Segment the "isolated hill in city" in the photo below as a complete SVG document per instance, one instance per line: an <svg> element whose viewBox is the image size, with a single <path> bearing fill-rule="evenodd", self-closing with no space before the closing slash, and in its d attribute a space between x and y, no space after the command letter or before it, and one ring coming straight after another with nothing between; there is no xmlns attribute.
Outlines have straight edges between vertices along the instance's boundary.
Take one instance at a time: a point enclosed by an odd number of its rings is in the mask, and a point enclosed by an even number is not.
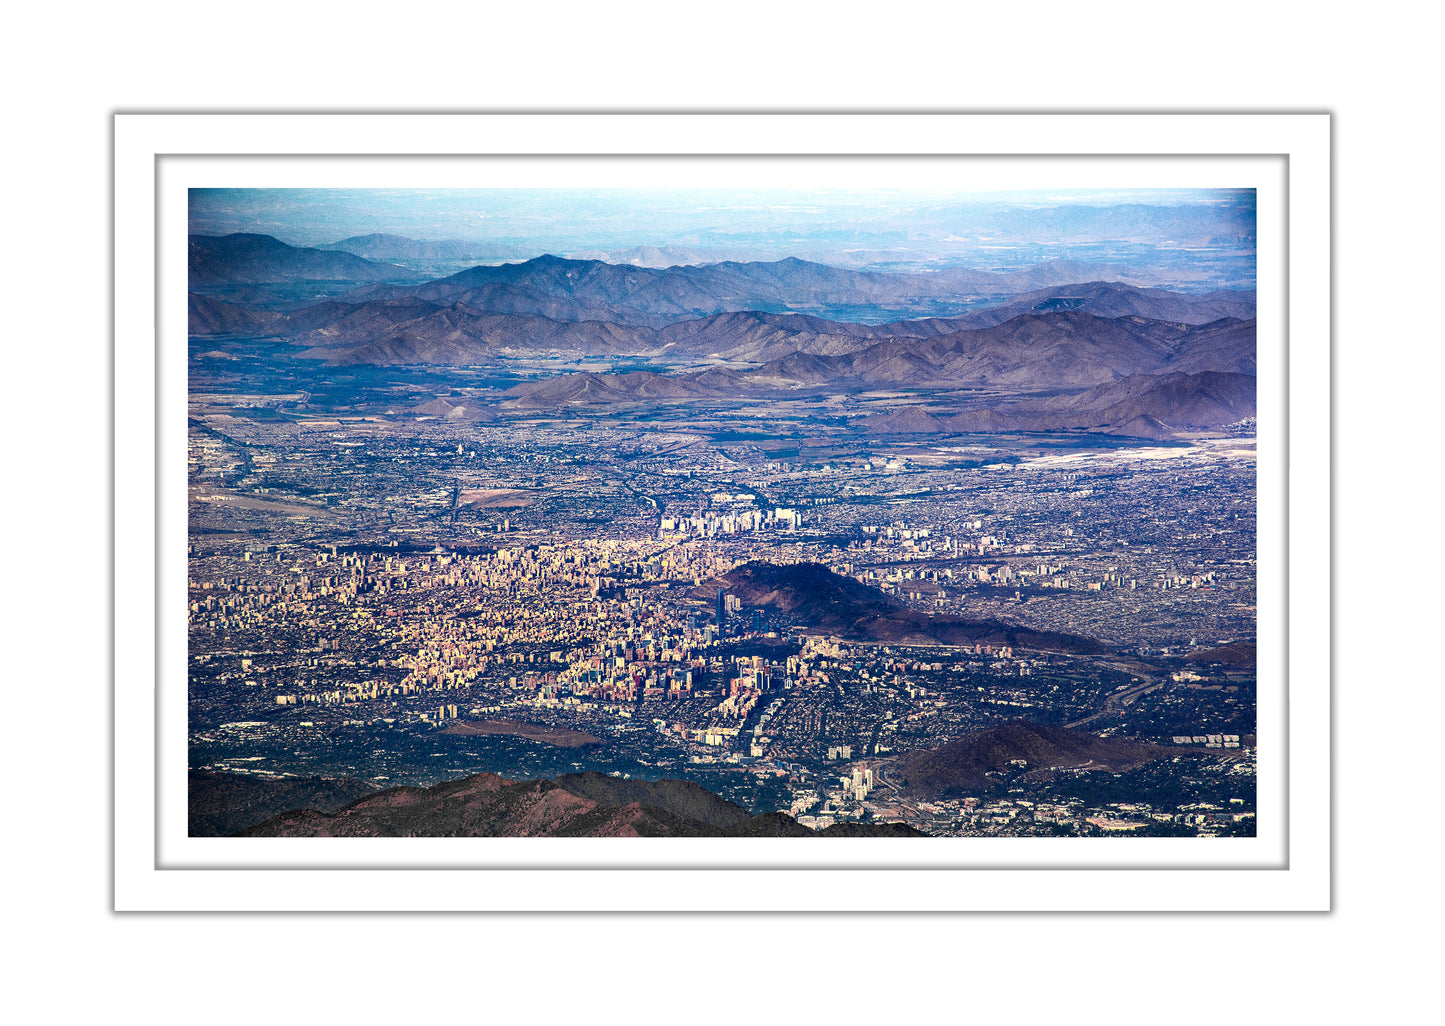
<svg viewBox="0 0 1445 1026"><path fill-rule="evenodd" d="M852 578L834 573L826 567L815 563L778 564L753 561L736 568L714 582L706 582L695 592L707 598L719 589L735 595L748 608L770 608L786 614L799 613L811 626L848 627L862 617L878 616L892 611L898 605L880 591Z"/></svg>
<svg viewBox="0 0 1445 1026"><path fill-rule="evenodd" d="M408 272L398 266L370 261L351 254L288 245L270 236L250 233L237 233L223 236L191 235L189 239L188 274L192 286L225 283L270 283L301 280L336 281L379 281L404 277Z"/></svg>
<svg viewBox="0 0 1445 1026"><path fill-rule="evenodd" d="M1251 641L1239 641L1212 648L1198 650L1190 653L1186 658L1190 662L1205 664L1215 664L1243 668L1253 668L1256 663L1256 643Z"/></svg>
<svg viewBox="0 0 1445 1026"><path fill-rule="evenodd" d="M404 787L381 791L330 813L298 808L241 831L241 836L637 837L820 836L781 812L756 816L690 782L670 780L652 782L615 780L595 774L570 775L553 780L511 781L493 774L480 774L426 788ZM891 828L879 828L883 835L897 835Z"/></svg>
<svg viewBox="0 0 1445 1026"><path fill-rule="evenodd" d="M188 836L224 836L257 824L288 810L304 807L326 812L332 812L378 790L374 785L358 780L313 778L272 778L205 770L190 770L188 780Z"/></svg>
<svg viewBox="0 0 1445 1026"><path fill-rule="evenodd" d="M1174 749L1123 739L1102 737L1087 732L1018 721L991 728L934 749L915 750L899 757L889 777L908 793L920 797L955 797L1000 786L987 773L1015 768L1034 770L1087 769L1119 772L1178 754Z"/></svg>
<svg viewBox="0 0 1445 1026"><path fill-rule="evenodd" d="M810 633L820 633L854 640L916 645L970 646L980 644L1077 653L1099 653L1107 649L1095 639L1056 632L1037 631L996 621L977 621L949 615L933 615L907 607L881 591L815 563L779 564L753 561L741 565L720 578L705 582L692 593L700 598L713 598L719 589L735 595L746 608L771 608L787 615Z"/></svg>

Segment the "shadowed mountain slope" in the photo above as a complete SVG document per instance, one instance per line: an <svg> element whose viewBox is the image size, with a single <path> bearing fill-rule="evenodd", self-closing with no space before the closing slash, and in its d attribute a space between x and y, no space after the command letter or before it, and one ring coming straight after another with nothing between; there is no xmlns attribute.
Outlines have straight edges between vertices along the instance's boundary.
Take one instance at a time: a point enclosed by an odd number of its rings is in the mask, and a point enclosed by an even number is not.
<svg viewBox="0 0 1445 1026"><path fill-rule="evenodd" d="M230 335L260 335L273 333L285 324L285 318L281 314L192 293L188 297L188 333L193 336Z"/></svg>
<svg viewBox="0 0 1445 1026"><path fill-rule="evenodd" d="M952 425L914 421L917 430L1048 430L1114 428L1137 419L1158 421L1157 432L1232 423L1254 414L1254 323L1227 321L1192 327L1130 318L1105 319L1072 312L1018 317L1001 325L928 338L890 339L841 356L798 351L748 370L693 372L665 375L568 375L517 385L508 392L512 405L531 407L635 402L657 397L732 396L739 392L820 388L990 388L1070 392L1068 396L958 413L965 418ZM863 425L869 431L907 430L888 420ZM945 418L950 411L930 410L930 417ZM852 343L839 333L827 338Z"/></svg>
<svg viewBox="0 0 1445 1026"><path fill-rule="evenodd" d="M418 287L376 286L362 288L345 297L352 301L413 296L443 305L459 302L488 311L572 321L608 321L659 328L675 322L740 311L817 314L832 310L917 312L924 317L941 308L975 305L990 298L1005 299L1023 292L1062 288L1061 295L1036 294L1029 302L1091 305L1105 317L1113 310L1166 319L1199 322L1240 315L1246 302L1252 317L1253 294L1243 293L1222 313L1232 293L1213 293L1211 299L1117 285L1121 298L1105 294L1111 283L1092 282L1087 286L1064 286L1070 275L1097 273L1098 266L1059 261L1016 272L996 273L953 267L927 273L859 271L790 258L775 261L725 262L661 267L547 255L516 263L475 267ZM1070 295L1079 288L1094 289L1087 295ZM1004 319L1025 311L1015 308Z"/></svg>
<svg viewBox="0 0 1445 1026"><path fill-rule="evenodd" d="M949 414L945 408L913 408L865 419L861 429L872 434L953 434L983 432L1041 432L1086 431L1165 440L1182 431L1217 429L1256 416L1256 379L1252 375L1212 372L1186 374L1176 372L1156 375L1134 375L1084 392Z"/></svg>
<svg viewBox="0 0 1445 1026"><path fill-rule="evenodd" d="M188 273L191 286L227 283L264 283L303 280L380 281L404 277L407 273L404 268L369 261L351 254L303 247L292 247L268 235L237 233L223 236L192 235L189 240Z"/></svg>
<svg viewBox="0 0 1445 1026"><path fill-rule="evenodd" d="M288 810L303 807L332 812L378 790L374 785L358 780L311 778L270 778L215 771L191 770L188 779L188 836L224 836L257 824Z"/></svg>
<svg viewBox="0 0 1445 1026"><path fill-rule="evenodd" d="M1200 325L1224 319L1250 320L1255 317L1256 297L1254 292L1219 290L1202 294L1185 294L1162 289L1141 288L1114 282L1093 281L1079 284L1065 284L1016 295L999 305L968 313L952 320L962 326L991 326L1025 313L1079 312L1105 318L1133 317L1193 325Z"/></svg>

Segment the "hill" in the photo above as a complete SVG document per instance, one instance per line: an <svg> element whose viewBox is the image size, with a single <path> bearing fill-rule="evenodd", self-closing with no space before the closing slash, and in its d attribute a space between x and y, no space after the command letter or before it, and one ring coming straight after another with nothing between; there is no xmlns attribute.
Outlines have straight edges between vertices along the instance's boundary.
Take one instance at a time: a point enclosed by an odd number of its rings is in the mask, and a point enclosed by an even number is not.
<svg viewBox="0 0 1445 1026"><path fill-rule="evenodd" d="M1133 375L1077 396L1056 399L1040 404L1040 413L1052 407L1062 413L1066 427L1090 428L1125 424L1137 418L1146 418L1178 430L1218 427L1256 415L1256 379L1253 375L1212 371L1190 374L1174 372L1159 375Z"/></svg>
<svg viewBox="0 0 1445 1026"><path fill-rule="evenodd" d="M373 285L279 316L230 296L227 302L192 300L191 333L277 333L311 348L304 354L333 366L425 364L462 366L490 363L502 358L543 354L567 357L632 356L666 361L716 359L753 366L711 394L729 394L739 386L768 390L819 387L998 387L1035 390L1086 389L1143 373L1255 373L1255 322L1229 317L1199 323L1213 312L1252 310L1253 300L1200 297L1097 283L1043 292L1079 293L978 311L963 317L897 321L874 325L748 308L697 316L704 309L736 306L727 296L787 306L780 297L787 288L854 287L842 276L862 274L793 261L681 268L659 271L541 257L523 264L479 267L417 287ZM290 252L285 268L247 272L267 275L369 273L363 269L296 267L300 253L330 259L355 259L348 254L294 249L261 235L193 240L193 270L199 279L219 272L197 256L199 247L232 240L231 266L265 256L277 247ZM690 394L709 394L708 385L696 372L673 375ZM1093 310L1155 311L1156 319L1133 313L1104 317ZM701 281L693 275L724 268L721 281ZM662 301L645 287L647 276L669 299Z"/></svg>
<svg viewBox="0 0 1445 1026"><path fill-rule="evenodd" d="M377 793L330 813L298 808L241 831L241 836L269 836L630 837L820 836L780 812L756 816L688 781L671 780L650 782L623 780L589 772L547 780L515 782L492 774L481 774L424 788L402 787ZM884 836L899 835L892 826L880 826L876 832Z"/></svg>
<svg viewBox="0 0 1445 1026"><path fill-rule="evenodd" d="M870 434L945 434L1012 431L1039 432L1082 431L1163 439L1182 431L1217 429L1256 415L1256 379L1253 375L1209 371L1192 374L1178 372L1134 375L1081 392L951 414L945 409L912 407L889 414L868 417L860 427Z"/></svg>
<svg viewBox="0 0 1445 1026"><path fill-rule="evenodd" d="M303 355L323 359L332 366L430 364L458 366L493 362L500 357L546 353L572 356L645 353L653 348L646 332L608 323L581 323L557 321L544 317L481 312L460 302L440 309L416 300L392 300L364 304L349 310L334 321L294 337L314 347Z"/></svg>
<svg viewBox="0 0 1445 1026"><path fill-rule="evenodd" d="M458 302L489 311L572 321L609 321L659 328L674 322L739 311L835 316L841 311L873 323L915 316L935 316L941 311L958 312L987 298L1003 298L1076 279L1072 275L1101 272L1100 267L1066 262L1045 263L1025 271L998 273L956 267L925 273L851 270L792 257L771 261L680 262L671 266L654 266L651 260L616 262L545 255L515 263L474 267L427 284L406 289L384 288L360 292L356 300L410 295L443 305ZM402 252L394 247L369 252Z"/></svg>
<svg viewBox="0 0 1445 1026"><path fill-rule="evenodd" d="M1093 281L1058 285L1017 295L996 306L963 315L953 320L961 325L986 326L1001 323L1021 314L1075 311L1105 318L1133 317L1193 325L1202 325L1224 319L1250 320L1255 317L1256 297L1253 291L1219 290L1202 294L1189 294L1154 288L1141 288L1116 282Z"/></svg>
<svg viewBox="0 0 1445 1026"><path fill-rule="evenodd" d="M367 235L355 236L315 247L322 250L347 252L370 260L385 261L409 260L446 261L508 259L515 259L518 255L514 247L500 246L486 242L456 239L428 240L417 240L393 234L372 233Z"/></svg>
<svg viewBox="0 0 1445 1026"><path fill-rule="evenodd" d="M1255 642L1241 641L1213 648L1197 650L1186 656L1187 661L1204 664L1210 664L1253 669L1256 664L1256 646Z"/></svg>
<svg viewBox="0 0 1445 1026"><path fill-rule="evenodd" d="M285 324L285 319L281 314L191 293L188 297L188 334L192 336L231 335L256 335L272 333Z"/></svg>
<svg viewBox="0 0 1445 1026"><path fill-rule="evenodd" d="M854 383L865 386L977 386L1055 389L1091 387L1134 374L1166 370L1178 349L1204 328L1132 317L1104 318L1075 311L1019 315L995 326L956 331L924 339L896 338L875 343L852 353L822 357L803 368L764 364L751 373L780 377L800 385Z"/></svg>
<svg viewBox="0 0 1445 1026"><path fill-rule="evenodd" d="M1077 653L1098 653L1107 650L1098 640L1064 633L1039 631L995 621L976 621L954 616L934 615L910 609L870 586L814 563L784 564L749 562L699 587L693 594L703 598L714 597L718 588L735 595L747 608L770 608L786 614L808 632L826 634L848 639L914 645L940 645L959 646L980 644Z"/></svg>
<svg viewBox="0 0 1445 1026"><path fill-rule="evenodd" d="M553 408L571 405L604 405L677 400L714 394L715 389L699 383L690 376L673 376L643 371L618 375L587 372L560 376L515 386L507 391L509 399L504 405L511 407Z"/></svg>
<svg viewBox="0 0 1445 1026"><path fill-rule="evenodd" d="M381 281L405 277L408 272L397 266L369 261L351 254L304 247L292 247L268 235L237 233L224 236L191 235L189 239L188 272L191 285L211 285L227 283L268 283L303 280L356 281Z"/></svg>
<svg viewBox="0 0 1445 1026"><path fill-rule="evenodd" d="M575 796L595 801L600 805L619 807L635 804L647 805L686 819L698 821L719 829L731 830L745 827L753 818L747 811L692 782L683 780L642 781L618 778L594 772L561 776L556 782Z"/></svg>
<svg viewBox="0 0 1445 1026"><path fill-rule="evenodd" d="M1196 378L1188 402L1197 403L1210 388L1229 390L1226 407L1247 396L1253 410L1254 322L1225 321L1196 327L1130 317L1105 319L1078 312L1021 315L1000 325L926 337L892 337L878 342L870 329L802 318L767 321L757 314L741 314L678 325L653 335L679 338L677 352L756 356L791 348L792 352L747 370L731 371L726 381L709 381L715 370L667 375L669 395L729 396L744 388L758 392L812 388L1004 388L1014 390L1083 392L1143 375L1132 387L1136 392L1154 386L1156 400L1179 411L1188 405L1166 395L1186 376L1205 373L1237 375L1234 380ZM530 405L637 401L648 396L631 392L642 385L658 395L659 384L643 378L609 382L608 389L586 388L564 376L515 386L509 395ZM1051 405L1019 408L1012 413L1037 416L1066 410L1072 415L1080 411L1071 395ZM1127 392L1087 395L1085 410L1095 413L1130 398ZM1126 411L1122 408L1078 426L1126 421L1155 414L1146 410ZM962 420L952 429L962 431L992 430ZM1020 426L1017 430L1056 430L1076 425L1051 424L1045 427ZM646 346L648 339L640 330L627 337L638 346ZM1147 375L1181 375L1151 383ZM600 347L626 350L609 339ZM1251 414L1230 414L1226 423Z"/></svg>
<svg viewBox="0 0 1445 1026"><path fill-rule="evenodd" d="M1030 770L1079 769L1121 771L1178 754L1174 749L1122 739L1105 738L1086 732L1015 721L936 748L909 752L899 758L889 776L909 794L922 797L950 797L999 787L989 772L1016 768Z"/></svg>
<svg viewBox="0 0 1445 1026"><path fill-rule="evenodd" d="M375 786L358 780L311 778L270 778L202 770L191 770L188 779L188 836L224 836L257 824L288 810L303 807L332 812L377 790Z"/></svg>

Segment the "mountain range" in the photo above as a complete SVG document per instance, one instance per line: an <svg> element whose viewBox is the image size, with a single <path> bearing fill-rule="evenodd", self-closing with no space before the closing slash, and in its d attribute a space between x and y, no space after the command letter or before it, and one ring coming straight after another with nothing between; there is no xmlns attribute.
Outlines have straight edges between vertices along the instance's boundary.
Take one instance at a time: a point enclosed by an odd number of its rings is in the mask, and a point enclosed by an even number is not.
<svg viewBox="0 0 1445 1026"><path fill-rule="evenodd" d="M806 336L813 343L825 341L838 352L819 354L801 350L741 371L723 367L670 374L642 371L619 374L584 372L518 384L508 391L504 408L535 409L680 400L816 388L993 389L1070 394L992 404L986 409L919 408L866 418L861 429L873 433L1095 430L1162 438L1176 431L1216 428L1255 416L1255 322L1229 319L1197 326L1125 317L1108 319L1073 311L1021 315L999 325L928 337L880 341L827 326ZM724 326L737 338L740 315L729 315Z"/></svg>
<svg viewBox="0 0 1445 1026"><path fill-rule="evenodd" d="M1220 290L1199 294L1188 294L1153 288L1142 288L1106 281L1087 281L1082 283L1066 283L1017 295L998 305L965 314L955 320L964 324L981 327L1004 322L1019 314L1079 311L1106 318L1133 317L1195 325L1225 319L1249 320L1255 316L1255 295L1252 291Z"/></svg>
<svg viewBox="0 0 1445 1026"><path fill-rule="evenodd" d="M349 303L417 297L441 307L459 303L488 312L535 316L564 321L604 321L657 328L682 320L738 311L824 313L844 309L866 314L896 310L914 316L935 315L940 307L967 307L988 299L1033 304L1050 302L1085 304L1099 300L1070 294L1071 282L1094 281L1099 273L1118 277L1110 268L1068 261L1048 261L1020 271L992 272L956 267L913 273L853 270L792 258L773 261L735 261L655 267L544 255L520 262L473 267L421 285L396 284L409 275L405 268L379 261L406 259L466 259L467 246L454 242L423 242L385 235L363 236L316 248L291 247L269 236L240 234L225 236L191 236L189 265L191 285L276 282L303 279L372 282L342 296ZM1212 302L1202 320L1241 315L1254 301L1250 293L1213 293L1179 300L1180 294L1148 288L1150 302L1193 307ZM1162 314L1115 303L1114 308L1095 311L1106 315L1139 314L1156 317Z"/></svg>
<svg viewBox="0 0 1445 1026"><path fill-rule="evenodd" d="M854 382L862 386L995 387L1036 390L1092 387L1134 374L1203 368L1252 374L1255 367L1255 323L1227 320L1196 326L1132 317L1106 318L1076 311L1020 315L995 326L965 330L919 339L896 338L868 344L852 352L827 357L801 352L751 368L749 375L782 385L805 386Z"/></svg>
<svg viewBox="0 0 1445 1026"><path fill-rule="evenodd" d="M951 413L940 407L912 407L898 412L864 418L859 428L867 433L883 435L1085 431L1162 440L1181 432L1204 430L1234 424L1256 416L1255 378L1251 375L1208 371L1195 374L1176 372L1155 375L1137 374L1080 393Z"/></svg>
<svg viewBox="0 0 1445 1026"><path fill-rule="evenodd" d="M313 247L321 250L345 252L370 260L386 262L405 261L460 261L469 260L488 261L525 259L528 254L509 245L457 239L417 240L393 234L371 233Z"/></svg>
<svg viewBox="0 0 1445 1026"><path fill-rule="evenodd" d="M1011 393L1014 397L980 406L957 396L865 418L858 427L869 434L958 433L1001 431L1092 431L1151 438L1219 428L1254 417L1257 343L1253 293L1226 291L1189 294L1100 280L1017 288L1091 266L1058 262L1004 275L958 268L922 273L862 272L795 259L651 267L544 256L508 265L477 266L422 284L406 284L409 271L343 250L402 258L448 258L467 249L462 243L422 243L396 236L361 236L322 248L291 247L261 234L191 237L191 260L190 332L193 337L262 336L289 339L297 356L329 366L488 366L515 359L648 361L655 369L623 373L575 372L521 383L487 414L793 393L810 390L955 392L962 390ZM992 304L950 315L876 321L882 311L971 302L992 295ZM363 283L323 300L297 304L295 282ZM838 319L815 311L839 309L870 312L862 319Z"/></svg>
<svg viewBox="0 0 1445 1026"><path fill-rule="evenodd" d="M1229 317L1202 324L1202 318L1227 308L1246 312L1244 300L1183 296L1093 282L1086 286L1038 292L1008 309L1038 308L1066 299L1069 309L1017 314L996 324L1000 311L873 325L839 322L807 315L734 312L677 322L655 329L606 321L582 322L485 311L458 301L444 308L416 295L356 303L332 299L284 315L192 294L189 320L193 336L268 333L290 338L328 365L485 364L507 356L554 355L576 358L610 355L681 361L711 359L755 365L743 370L714 369L668 376L586 374L520 385L509 397L515 405L528 408L733 394L740 389L793 389L819 386L1080 389L1110 384L1139 375L1213 372L1251 376L1255 370L1255 322ZM1144 310L1169 315L1172 319L1097 315L1088 310ZM1196 412L1179 419L1191 425L1211 425ZM1252 414L1252 409L1234 415L1232 401L1227 423ZM1113 416L1104 419L1118 424L1132 418Z"/></svg>
<svg viewBox="0 0 1445 1026"><path fill-rule="evenodd" d="M271 283L304 280L319 281L383 281L406 277L408 272L403 268L367 260L352 254L305 247L292 247L270 236L258 234L237 233L223 236L191 235L189 239L188 274L191 287L229 283Z"/></svg>
<svg viewBox="0 0 1445 1026"><path fill-rule="evenodd" d="M414 297L353 304L332 299L288 314L261 311L194 293L189 300L192 336L266 333L287 337L306 347L305 355L333 365L486 364L505 356L554 355L578 358L608 355L694 361L707 358L757 364L725 388L752 385L789 388L848 382L864 385L1031 386L1038 389L1088 387L1140 373L1216 371L1253 374L1255 369L1254 322L1229 318L1200 325L1135 316L1101 317L1080 310L1020 315L988 327L970 327L965 319L934 319L870 327L807 316L740 312L675 323L656 330L608 322L573 322L483 311L460 302L444 308ZM679 394L693 394L701 380L694 375Z"/></svg>

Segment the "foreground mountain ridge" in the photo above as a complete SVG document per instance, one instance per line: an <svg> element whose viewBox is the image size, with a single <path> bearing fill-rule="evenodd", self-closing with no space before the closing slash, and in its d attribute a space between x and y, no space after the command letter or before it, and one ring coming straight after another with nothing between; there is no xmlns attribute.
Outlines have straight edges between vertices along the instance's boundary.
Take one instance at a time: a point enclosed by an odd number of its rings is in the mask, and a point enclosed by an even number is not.
<svg viewBox="0 0 1445 1026"><path fill-rule="evenodd" d="M506 837L762 837L859 836L924 836L902 825L847 824L847 828L815 832L782 813L754 815L689 781L626 781L596 773L572 774L552 780L512 781L488 772L427 787L396 787L360 799L331 813L297 808L240 831L237 836Z"/></svg>

